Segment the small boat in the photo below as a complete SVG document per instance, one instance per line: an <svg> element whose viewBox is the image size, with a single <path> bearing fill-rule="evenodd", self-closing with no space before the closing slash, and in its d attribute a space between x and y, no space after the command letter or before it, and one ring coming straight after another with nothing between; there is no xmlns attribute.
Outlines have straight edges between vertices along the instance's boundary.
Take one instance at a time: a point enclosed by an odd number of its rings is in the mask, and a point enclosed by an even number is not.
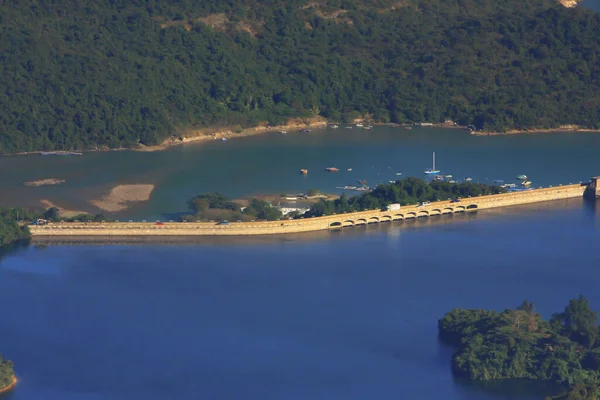
<svg viewBox="0 0 600 400"><path fill-rule="evenodd" d="M357 122L356 127L362 127L365 126L361 123L358 123Z"/></svg>
<svg viewBox="0 0 600 400"><path fill-rule="evenodd" d="M436 170L435 163L435 152L433 152L433 163L432 168L428 168L423 172L426 174L437 174L441 171L440 170Z"/></svg>
<svg viewBox="0 0 600 400"><path fill-rule="evenodd" d="M531 185L531 182L529 181L524 181L523 183L522 181L522 186L527 186Z"/></svg>
<svg viewBox="0 0 600 400"><path fill-rule="evenodd" d="M301 169L300 171L301 175L306 175L308 174L308 170L306 169Z"/></svg>
<svg viewBox="0 0 600 400"><path fill-rule="evenodd" d="M472 181L472 178L468 177L469 178L465 178L465 181Z"/></svg>
<svg viewBox="0 0 600 400"><path fill-rule="evenodd" d="M370 188L368 187L366 187L362 186L364 187L359 187L353 190L358 191L370 191Z"/></svg>
<svg viewBox="0 0 600 400"><path fill-rule="evenodd" d="M392 180L390 180L389 183L393 184L397 181Z"/></svg>
<svg viewBox="0 0 600 400"><path fill-rule="evenodd" d="M347 185L342 188L345 190L355 190L358 188L355 186L351 186Z"/></svg>
<svg viewBox="0 0 600 400"><path fill-rule="evenodd" d="M287 131L283 130L278 133L285 135L286 133L287 135Z"/></svg>
<svg viewBox="0 0 600 400"><path fill-rule="evenodd" d="M508 189L510 188L514 188L518 186L517 185L513 183L509 183L511 184L504 184L500 186L500 187Z"/></svg>
<svg viewBox="0 0 600 400"><path fill-rule="evenodd" d="M347 171L350 172L352 171L352 168L348 168Z"/></svg>
<svg viewBox="0 0 600 400"><path fill-rule="evenodd" d="M366 185L367 183L367 181L365 180L358 180L356 181L362 185Z"/></svg>
<svg viewBox="0 0 600 400"><path fill-rule="evenodd" d="M339 169L334 167L329 167L324 169L327 171L330 172L339 172Z"/></svg>
<svg viewBox="0 0 600 400"><path fill-rule="evenodd" d="M224 138L224 137L220 139L222 142L226 142L227 140L227 138Z"/></svg>
<svg viewBox="0 0 600 400"><path fill-rule="evenodd" d="M519 180L525 181L527 180L527 176L523 174L519 175L515 178Z"/></svg>
<svg viewBox="0 0 600 400"><path fill-rule="evenodd" d="M444 177L447 179L454 177L451 175L446 175Z"/></svg>
<svg viewBox="0 0 600 400"><path fill-rule="evenodd" d="M332 125L331 128L333 129L337 129L340 127L337 125Z"/></svg>
<svg viewBox="0 0 600 400"><path fill-rule="evenodd" d="M351 129L354 127L350 126L346 126L345 129Z"/></svg>
<svg viewBox="0 0 600 400"><path fill-rule="evenodd" d="M363 130L364 129L367 130L371 130L372 128L372 126L364 126Z"/></svg>
<svg viewBox="0 0 600 400"><path fill-rule="evenodd" d="M403 174L401 172L397 172L396 175L399 176Z"/></svg>
<svg viewBox="0 0 600 400"><path fill-rule="evenodd" d="M301 132L311 132L311 130L309 129L302 129Z"/></svg>

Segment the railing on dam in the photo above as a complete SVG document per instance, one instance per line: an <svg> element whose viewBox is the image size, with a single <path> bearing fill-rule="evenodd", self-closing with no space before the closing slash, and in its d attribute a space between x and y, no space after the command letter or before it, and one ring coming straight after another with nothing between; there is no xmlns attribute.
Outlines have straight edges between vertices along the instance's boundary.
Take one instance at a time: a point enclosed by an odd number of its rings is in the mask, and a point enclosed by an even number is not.
<svg viewBox="0 0 600 400"><path fill-rule="evenodd" d="M587 184L575 184L492 195L463 198L459 202L447 201L438 201L422 206L418 205L404 206L394 211L369 210L310 218L274 221L232 222L227 225L219 225L214 222L93 222L86 223L76 222L61 222L44 225L33 225L29 227L33 236L163 236L170 235L189 236L204 235L260 235L304 232L339 228L408 219L459 213L547 201L582 197Z"/></svg>

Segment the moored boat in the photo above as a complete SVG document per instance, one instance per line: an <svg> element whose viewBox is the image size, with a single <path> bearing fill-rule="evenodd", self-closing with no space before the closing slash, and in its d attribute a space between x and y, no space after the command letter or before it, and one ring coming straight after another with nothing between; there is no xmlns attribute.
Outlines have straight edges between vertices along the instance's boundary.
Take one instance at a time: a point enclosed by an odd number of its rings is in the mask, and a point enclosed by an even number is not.
<svg viewBox="0 0 600 400"><path fill-rule="evenodd" d="M306 175L308 174L308 170L306 169L301 169L300 171L301 175Z"/></svg>
<svg viewBox="0 0 600 400"><path fill-rule="evenodd" d="M339 169L334 167L329 167L324 169L327 171L330 172L339 172Z"/></svg>
<svg viewBox="0 0 600 400"><path fill-rule="evenodd" d="M432 157L433 159L433 163L432 168L428 168L423 172L426 174L437 174L441 171L440 170L436 170L435 163L435 153L434 151Z"/></svg>

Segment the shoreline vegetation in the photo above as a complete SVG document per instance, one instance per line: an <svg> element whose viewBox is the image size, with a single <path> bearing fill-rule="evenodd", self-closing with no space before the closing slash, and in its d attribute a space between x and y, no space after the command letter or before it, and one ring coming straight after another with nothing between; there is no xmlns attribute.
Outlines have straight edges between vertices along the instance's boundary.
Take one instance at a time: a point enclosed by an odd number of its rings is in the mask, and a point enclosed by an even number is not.
<svg viewBox="0 0 600 400"><path fill-rule="evenodd" d="M4 360L0 354L0 395L8 392L14 388L17 383L17 379L13 369L13 365L12 361L8 360Z"/></svg>
<svg viewBox="0 0 600 400"><path fill-rule="evenodd" d="M550 320L545 320L536 311L533 303L525 300L518 308L499 311L476 309L454 309L438 321L439 338L441 342L452 345L455 349L452 359L452 370L458 376L471 380L481 381L523 379L553 382L565 386L570 391L552 398L557 399L580 400L597 400L600 395L600 328L598 324L598 314L590 309L588 300L581 296L570 301L563 312L553 314Z"/></svg>
<svg viewBox="0 0 600 400"><path fill-rule="evenodd" d="M13 375L13 376L10 383L8 385L1 388L0 389L0 395L2 395L11 391L15 388L18 382L16 375Z"/></svg>

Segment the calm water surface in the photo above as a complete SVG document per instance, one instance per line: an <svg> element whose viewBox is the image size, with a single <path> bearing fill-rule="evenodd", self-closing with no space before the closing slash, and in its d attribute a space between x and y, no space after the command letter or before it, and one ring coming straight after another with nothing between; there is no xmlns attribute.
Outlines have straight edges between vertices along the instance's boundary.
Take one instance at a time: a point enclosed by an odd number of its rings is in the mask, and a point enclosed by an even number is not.
<svg viewBox="0 0 600 400"><path fill-rule="evenodd" d="M437 343L437 320L454 306L504 309L529 298L546 317L563 308L570 298L584 293L595 309L600 311L599 264L600 210L578 199L464 215L278 238L177 240L171 243L91 244L42 243L12 251L0 258L0 303L4 305L0 326L1 352L15 362L20 381L18 389L1 400L328 399L420 399L475 400L540 399L554 389L521 384L474 385L454 380L450 372L451 350ZM576 182L600 172L600 134L555 134L476 138L459 131L427 129L409 131L378 127L370 132L354 129L282 136L270 135L174 148L158 153L110 152L74 157L0 157L0 202L38 207L40 199L48 199L64 207L97 212L89 203L120 183L155 183L152 199L115 216L133 218L164 217L164 211L181 211L186 199L199 192L220 191L231 196L301 191L312 187L333 193L336 188L365 178L372 185L397 178L396 172L420 177L435 150L442 172L486 182L495 179L512 180L516 174L527 173L536 185ZM66 184L54 187L23 187L23 181L52 177L68 180ZM600 11L600 0L586 0L582 5ZM342 172L328 175L323 168L336 165ZM301 167L310 169L307 178L296 174Z"/></svg>
<svg viewBox="0 0 600 400"><path fill-rule="evenodd" d="M578 199L452 217L365 227L338 232L271 238L204 240L163 245L82 245L40 244L11 252L0 261L0 304L4 304L0 327L0 340L5 357L15 360L21 382L9 400L57 400L274 399L455 399L478 400L505 399L542 399L521 385L482 387L454 381L450 372L450 350L437 344L437 320L453 307L477 307L503 309L529 298L546 317L563 308L569 299L584 293L596 310L600 309L599 268L600 214L595 207Z"/></svg>
<svg viewBox="0 0 600 400"><path fill-rule="evenodd" d="M587 8L591 9L595 11L600 11L600 0L584 0L580 5Z"/></svg>
<svg viewBox="0 0 600 400"><path fill-rule="evenodd" d="M0 204L40 206L40 199L47 199L62 207L93 212L99 212L88 202L101 196L118 183L140 183L155 184L155 189L149 201L136 205L113 217L142 219L165 218L164 213L184 211L187 200L197 193L217 191L233 197L251 194L266 194L295 193L313 188L332 193L337 186L356 185L357 180L366 178L371 186L397 179L399 171L405 176L423 176L424 169L431 166L432 151L436 151L437 165L444 174L451 174L458 179L470 178L489 183L496 179L511 181L519 174L526 173L535 186L584 181L600 172L600 158L596 157L600 144L600 133L569 133L476 137L459 130L424 128L408 131L401 128L377 127L370 131L354 128L282 135L276 134L233 139L223 143L219 141L171 148L166 151L150 153L130 152L110 152L86 154L82 157L0 156ZM66 179L66 183L58 186L26 187L22 182L44 178ZM331 166L340 167L340 173L328 173L324 169ZM298 171L303 168L309 169L308 176L301 176Z"/></svg>

